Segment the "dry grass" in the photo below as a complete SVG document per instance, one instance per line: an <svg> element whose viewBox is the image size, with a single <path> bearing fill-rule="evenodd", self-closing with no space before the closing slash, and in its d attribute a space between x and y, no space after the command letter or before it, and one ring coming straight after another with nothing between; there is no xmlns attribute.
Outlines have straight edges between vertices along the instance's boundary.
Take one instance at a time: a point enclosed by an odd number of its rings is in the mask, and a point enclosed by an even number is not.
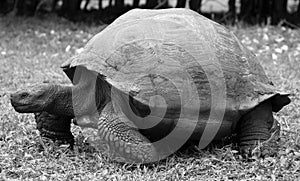
<svg viewBox="0 0 300 181"><path fill-rule="evenodd" d="M276 115L282 126L281 140L279 144L280 150L277 156L246 162L229 146L218 149L198 151L188 154L175 155L166 160L151 166L118 164L110 161L98 152L92 151L82 144L80 130L77 126L72 128L78 139L73 153L64 147L46 146L44 151L40 150L41 141L35 128L35 123L31 114L19 114L14 111L9 102L9 94L17 89L34 83L43 82L70 83L58 66L76 52L81 47L96 33L104 27L89 27L85 25L73 24L64 20L53 17L45 19L0 18L0 129L0 180L12 179L21 180L25 179L44 180L100 180L104 179L121 180L248 180L300 180L300 174L300 64L300 31L276 27L232 28L246 46L253 50L258 56L268 75L280 90L292 93L292 103Z"/></svg>

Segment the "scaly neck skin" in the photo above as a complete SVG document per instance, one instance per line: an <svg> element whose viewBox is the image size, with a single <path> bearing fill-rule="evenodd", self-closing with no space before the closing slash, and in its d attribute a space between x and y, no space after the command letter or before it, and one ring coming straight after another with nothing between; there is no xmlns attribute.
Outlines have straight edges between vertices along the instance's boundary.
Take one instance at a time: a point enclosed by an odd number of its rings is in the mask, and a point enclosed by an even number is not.
<svg viewBox="0 0 300 181"><path fill-rule="evenodd" d="M50 100L51 98L51 103L45 107L47 108L44 110L51 114L59 115L64 116L69 116L74 117L74 112L72 102L72 92L73 86L70 86L52 85L51 88L53 90L51 93Z"/></svg>
<svg viewBox="0 0 300 181"><path fill-rule="evenodd" d="M53 92L49 99L52 99L51 103L47 106L45 111L50 112L48 113L52 114L75 117L73 116L80 116L88 114L92 114L98 111L101 111L106 104L110 101L110 85L104 80L99 78L96 82L90 83L78 84L74 86L66 86L56 85L51 88Z"/></svg>

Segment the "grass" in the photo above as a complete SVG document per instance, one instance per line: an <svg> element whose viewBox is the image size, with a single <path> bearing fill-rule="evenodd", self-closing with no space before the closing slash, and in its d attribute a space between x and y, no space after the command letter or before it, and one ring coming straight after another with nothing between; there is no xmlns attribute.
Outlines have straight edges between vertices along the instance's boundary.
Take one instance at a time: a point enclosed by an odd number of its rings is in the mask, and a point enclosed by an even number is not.
<svg viewBox="0 0 300 181"><path fill-rule="evenodd" d="M39 82L48 82L68 84L68 80L59 67L65 60L75 54L93 35L102 30L105 26L89 26L82 24L76 24L55 17L39 19L32 18L26 19L21 18L1 17L0 22L0 130L0 180L12 179L21 180L112 180L300 180L300 64L300 31L277 27L255 27L247 28L235 27L231 28L248 48L256 53L267 74L279 90L292 93L292 103L275 115L281 124L282 128L278 154L274 157L268 157L264 159L256 159L251 162L244 161L230 145L216 149L195 151L189 154L179 154L170 157L166 160L151 166L120 164L110 161L102 153L95 151L84 145L82 139L81 129L77 127L71 128L78 140L73 153L64 147L56 147L55 145L45 146L44 152L39 149L43 143L38 134L32 114L19 114L14 111L9 100L9 94L20 88Z"/></svg>

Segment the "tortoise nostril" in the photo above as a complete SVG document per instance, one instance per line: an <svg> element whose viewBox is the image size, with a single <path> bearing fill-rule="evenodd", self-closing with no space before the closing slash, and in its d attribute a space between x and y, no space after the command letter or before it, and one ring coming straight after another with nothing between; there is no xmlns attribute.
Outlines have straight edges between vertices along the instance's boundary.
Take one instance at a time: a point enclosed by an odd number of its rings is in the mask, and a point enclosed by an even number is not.
<svg viewBox="0 0 300 181"><path fill-rule="evenodd" d="M10 97L11 100L14 100L16 96L15 94L11 94Z"/></svg>

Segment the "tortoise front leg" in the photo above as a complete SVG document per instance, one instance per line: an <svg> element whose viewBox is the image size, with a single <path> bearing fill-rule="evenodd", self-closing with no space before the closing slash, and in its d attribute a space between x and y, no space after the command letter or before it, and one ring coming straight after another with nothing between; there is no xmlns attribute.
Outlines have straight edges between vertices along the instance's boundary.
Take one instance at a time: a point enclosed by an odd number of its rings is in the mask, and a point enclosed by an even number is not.
<svg viewBox="0 0 300 181"><path fill-rule="evenodd" d="M49 113L44 111L45 112L42 112L34 113L37 126L37 129L40 131L41 137L45 137L50 139L55 142L57 142L62 144L69 143L72 150L74 143L74 137L70 130L71 122L72 117L66 116L60 116L52 114Z"/></svg>
<svg viewBox="0 0 300 181"><path fill-rule="evenodd" d="M258 150L255 148L264 148L258 151L263 156L270 153L273 149L266 145L269 145L276 140L277 140L279 131L280 131L280 127L277 121L273 117L272 110L272 106L270 101L265 101L259 105L251 111L243 116L239 121L237 127L237 138L239 146L241 153L245 156L252 156L254 150ZM262 147L259 147L259 143L261 143Z"/></svg>
<svg viewBox="0 0 300 181"><path fill-rule="evenodd" d="M101 113L90 116L84 116L76 120L79 126L84 126L84 124L91 125L97 125L98 131L96 137L91 144L94 146L99 147L100 151L104 146L108 146L110 156L112 156L112 159L120 162L141 163L147 163L151 162L158 161L158 153L152 143L138 131L138 129L133 126L131 122L121 111L119 112L116 111L111 102L109 102L104 108ZM96 124L91 124L91 122L95 123Z"/></svg>

